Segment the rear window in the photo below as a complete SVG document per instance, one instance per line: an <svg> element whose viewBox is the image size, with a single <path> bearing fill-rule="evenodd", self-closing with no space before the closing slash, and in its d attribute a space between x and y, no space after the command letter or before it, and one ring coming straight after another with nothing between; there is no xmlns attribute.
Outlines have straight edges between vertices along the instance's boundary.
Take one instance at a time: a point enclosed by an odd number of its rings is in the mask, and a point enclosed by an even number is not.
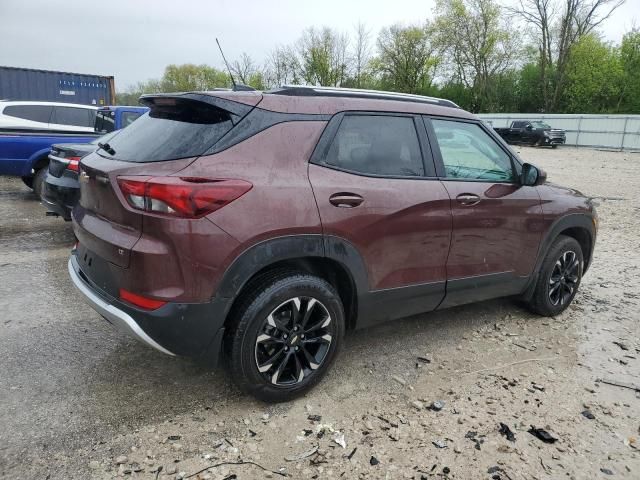
<svg viewBox="0 0 640 480"><path fill-rule="evenodd" d="M36 105L11 105L4 108L3 114L17 118L45 123L49 123L49 121L53 108L52 106Z"/></svg>
<svg viewBox="0 0 640 480"><path fill-rule="evenodd" d="M116 152L110 157L120 160L134 162L150 162L172 160L202 155L233 127L229 113L206 103L189 100L177 100L169 99L170 105L154 105L151 111L137 119L110 141L109 146ZM109 156L102 148L98 153L103 156Z"/></svg>

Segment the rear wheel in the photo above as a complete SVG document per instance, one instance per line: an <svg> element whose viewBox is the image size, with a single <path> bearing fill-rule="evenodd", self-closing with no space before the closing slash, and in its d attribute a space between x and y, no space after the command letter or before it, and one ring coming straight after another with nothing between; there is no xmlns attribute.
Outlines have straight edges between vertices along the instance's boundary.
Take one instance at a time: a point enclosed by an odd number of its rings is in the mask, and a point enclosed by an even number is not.
<svg viewBox="0 0 640 480"><path fill-rule="evenodd" d="M33 189L38 198L41 198L42 194L44 191L44 184L48 168L46 166L37 170L33 178Z"/></svg>
<svg viewBox="0 0 640 480"><path fill-rule="evenodd" d="M584 266L583 253L579 243L573 238L561 235L556 240L550 249L543 263L536 285L533 297L529 303L530 309L536 313L546 316L553 316L562 312L570 305L578 290L581 280Z"/></svg>
<svg viewBox="0 0 640 480"><path fill-rule="evenodd" d="M33 185L34 177L30 176L23 176L21 178L24 184L29 188L33 189Z"/></svg>
<svg viewBox="0 0 640 480"><path fill-rule="evenodd" d="M233 380L242 390L264 401L277 402L289 400L312 388L324 375L333 361L341 345L344 332L344 318L343 307L338 294L330 283L310 274L285 271L263 277L251 284L236 312L225 343L228 366Z"/></svg>

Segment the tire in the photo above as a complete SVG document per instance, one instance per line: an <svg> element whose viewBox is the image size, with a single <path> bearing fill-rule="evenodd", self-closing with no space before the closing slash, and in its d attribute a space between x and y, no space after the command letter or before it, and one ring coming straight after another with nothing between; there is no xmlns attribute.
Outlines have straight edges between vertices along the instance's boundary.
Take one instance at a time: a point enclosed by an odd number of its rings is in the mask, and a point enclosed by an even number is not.
<svg viewBox="0 0 640 480"><path fill-rule="evenodd" d="M23 176L21 178L23 182L28 188L33 189L33 185L34 177L30 176Z"/></svg>
<svg viewBox="0 0 640 480"><path fill-rule="evenodd" d="M341 347L345 328L344 312L340 297L332 285L320 278L306 273L291 271L277 271L258 278L248 286L232 316L224 344L227 367L233 380L241 390L265 402L280 402L290 400L311 389L327 372Z"/></svg>
<svg viewBox="0 0 640 480"><path fill-rule="evenodd" d="M561 235L553 243L544 260L538 276L534 293L528 305L532 311L544 316L555 316L564 311L571 303L577 292L580 285L584 266L583 253L579 243L573 238Z"/></svg>
<svg viewBox="0 0 640 480"><path fill-rule="evenodd" d="M552 144L551 147L552 149L556 149L558 145L556 144Z"/></svg>
<svg viewBox="0 0 640 480"><path fill-rule="evenodd" d="M37 170L33 178L33 187L34 192L38 198L41 198L42 194L44 190L44 184L48 168L47 166L44 167Z"/></svg>

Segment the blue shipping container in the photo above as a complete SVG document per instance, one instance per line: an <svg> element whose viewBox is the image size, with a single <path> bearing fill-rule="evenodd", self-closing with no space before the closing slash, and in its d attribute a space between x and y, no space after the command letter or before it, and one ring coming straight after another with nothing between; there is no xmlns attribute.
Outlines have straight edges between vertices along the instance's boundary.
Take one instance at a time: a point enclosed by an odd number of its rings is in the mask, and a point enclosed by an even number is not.
<svg viewBox="0 0 640 480"><path fill-rule="evenodd" d="M0 66L0 100L46 101L94 105L112 105L115 99L114 82L114 76L102 76L32 69Z"/></svg>

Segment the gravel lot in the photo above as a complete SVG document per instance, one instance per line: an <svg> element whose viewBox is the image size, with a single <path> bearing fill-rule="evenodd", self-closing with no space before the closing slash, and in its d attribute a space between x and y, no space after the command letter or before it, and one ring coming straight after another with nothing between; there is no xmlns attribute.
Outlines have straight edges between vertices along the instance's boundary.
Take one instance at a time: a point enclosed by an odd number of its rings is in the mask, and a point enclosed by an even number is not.
<svg viewBox="0 0 640 480"><path fill-rule="evenodd" d="M549 479L640 478L640 392L598 382L597 378L640 385L640 154L561 148L556 150L520 148L521 157L548 170L550 181L570 186L598 199L601 224L594 262L572 307L556 319L536 317L511 300L496 300L412 318L347 335L345 348L327 378L303 399L272 407L241 395L221 372L211 372L196 363L165 357L115 331L82 302L69 281L65 263L74 238L68 223L44 216L44 209L18 179L0 179L0 478L68 479L73 478L281 478L362 478ZM526 431L533 425L550 433L558 441L547 444ZM242 461L260 464L224 465L193 475L210 465ZM499 432L501 421L515 435L513 442Z"/></svg>

